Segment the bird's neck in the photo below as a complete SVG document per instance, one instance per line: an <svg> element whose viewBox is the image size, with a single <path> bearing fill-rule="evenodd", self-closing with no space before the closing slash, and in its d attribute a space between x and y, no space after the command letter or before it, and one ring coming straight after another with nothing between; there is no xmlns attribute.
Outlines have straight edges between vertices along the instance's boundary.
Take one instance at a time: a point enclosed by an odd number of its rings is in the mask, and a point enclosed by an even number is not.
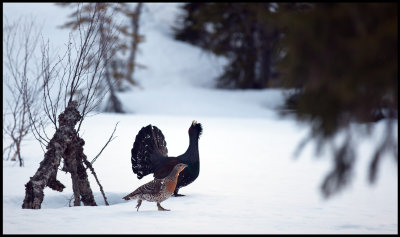
<svg viewBox="0 0 400 237"><path fill-rule="evenodd" d="M171 181L176 181L178 177L179 173L177 170L173 169L173 170L166 178L166 180Z"/></svg>
<svg viewBox="0 0 400 237"><path fill-rule="evenodd" d="M198 141L198 137L190 137L190 141L189 146L187 150L184 155L185 155L187 159L193 162L195 162L199 160L199 156Z"/></svg>
<svg viewBox="0 0 400 237"><path fill-rule="evenodd" d="M188 149L189 150L191 149L198 150L198 138L190 138L190 141Z"/></svg>

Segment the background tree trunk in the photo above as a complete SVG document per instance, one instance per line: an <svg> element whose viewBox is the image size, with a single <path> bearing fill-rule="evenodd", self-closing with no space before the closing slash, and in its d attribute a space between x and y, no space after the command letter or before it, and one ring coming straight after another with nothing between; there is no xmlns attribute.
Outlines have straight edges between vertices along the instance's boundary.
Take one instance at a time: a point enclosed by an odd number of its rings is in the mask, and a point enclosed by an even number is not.
<svg viewBox="0 0 400 237"><path fill-rule="evenodd" d="M114 86L117 82L114 83L110 80L113 78L111 78L109 69L110 65L108 62L108 53L106 52L103 56L105 73L104 74L109 91L110 95L105 108L104 110L105 112L109 112L124 113L123 108L122 110L122 105L115 93L115 89ZM107 43L107 40L105 34L104 29L102 25L100 25L100 31L99 29L100 35L100 44L103 45Z"/></svg>
<svg viewBox="0 0 400 237"><path fill-rule="evenodd" d="M138 44L140 43L139 28L139 22L142 6L143 3L139 2L136 7L134 13L134 17L131 18L131 22L133 29L133 33L131 50L130 55L128 61L127 76L128 82L129 80L132 84L136 84L133 78L133 76L135 69L135 58L137 50Z"/></svg>

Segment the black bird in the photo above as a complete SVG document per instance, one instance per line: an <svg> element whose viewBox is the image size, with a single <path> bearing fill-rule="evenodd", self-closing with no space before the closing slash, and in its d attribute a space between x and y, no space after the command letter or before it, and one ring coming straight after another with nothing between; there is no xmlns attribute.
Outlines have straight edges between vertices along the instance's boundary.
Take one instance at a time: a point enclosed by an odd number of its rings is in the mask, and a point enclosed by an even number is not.
<svg viewBox="0 0 400 237"><path fill-rule="evenodd" d="M200 166L199 155L198 141L203 129L201 124L193 121L188 131L189 135L189 146L185 153L176 157L168 157L168 152L165 139L160 129L155 126L149 125L141 129L137 135L131 151L131 155L132 169L139 179L149 174L153 173L156 179L162 179L169 175L175 166L180 163L186 164L187 166L179 175L177 184L173 196L185 196L178 193L179 189L186 186L194 181L199 175Z"/></svg>

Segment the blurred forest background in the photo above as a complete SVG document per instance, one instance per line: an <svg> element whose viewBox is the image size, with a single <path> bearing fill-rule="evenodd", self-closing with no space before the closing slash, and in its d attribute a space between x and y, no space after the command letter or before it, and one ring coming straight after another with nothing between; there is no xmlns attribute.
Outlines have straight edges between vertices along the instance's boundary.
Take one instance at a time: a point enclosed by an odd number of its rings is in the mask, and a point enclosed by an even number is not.
<svg viewBox="0 0 400 237"><path fill-rule="evenodd" d="M367 128L364 134L369 135L369 127L376 122L384 120L386 125L385 135L376 146L375 151L371 156L369 175L371 183L375 181L378 164L385 153L391 154L397 163L398 157L397 137L394 124L398 124L398 3L185 3L173 29L175 39L195 45L206 51L226 58L227 62L222 73L216 80L218 88L229 89L249 89L284 88L291 92L286 99L284 107L280 109L282 116L289 115L311 126L311 132L298 147L298 152L310 141L317 143L317 156L324 146L333 146L334 164L331 172L327 174L322 186L322 193L327 197L343 188L349 182L356 157L357 140L350 129L352 124L364 124ZM79 12L72 10L70 21L61 27L77 30L81 26L88 23L87 18L81 16L80 21L75 21L77 14L90 14L96 4L99 9L106 12L99 31L101 36L97 43L101 46L106 41L112 41L115 47L104 56L104 61L106 82L103 86L110 92L104 112L124 113L116 93L126 91L132 86L136 86L135 68L147 66L135 61L138 45L147 38L139 33L142 4L110 3L84 3ZM58 6L74 9L75 3L63 3ZM339 144L335 144L335 138L344 133L344 137ZM106 38L111 32L118 32L118 37ZM121 24L121 17L128 20Z"/></svg>
<svg viewBox="0 0 400 237"><path fill-rule="evenodd" d="M396 161L398 160L398 148L393 123L397 123L398 113L398 3L188 3L183 6L185 14L181 15L174 30L176 39L188 42L214 54L225 56L229 61L222 74L217 79L219 88L246 89L256 89L278 87L293 89L292 95L288 96L285 103L284 114L294 114L298 120L310 124L312 132L299 146L299 151L310 139L317 143L317 154L325 144L330 144L340 131L345 131L346 135L342 143L334 148L334 168L326 177L322 187L323 195L328 196L344 187L350 179L353 166L357 156L355 152L357 143L349 128L351 123L371 124L387 117L386 133L371 159L369 175L370 182L374 182L378 165L383 153L390 152Z"/></svg>

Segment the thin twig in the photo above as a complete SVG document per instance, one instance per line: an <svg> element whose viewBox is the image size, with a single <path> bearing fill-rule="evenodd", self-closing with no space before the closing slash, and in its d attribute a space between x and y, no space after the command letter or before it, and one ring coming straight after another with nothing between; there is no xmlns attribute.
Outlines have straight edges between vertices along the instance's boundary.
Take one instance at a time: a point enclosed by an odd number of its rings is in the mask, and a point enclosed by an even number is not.
<svg viewBox="0 0 400 237"><path fill-rule="evenodd" d="M111 135L109 139L106 143L101 150L90 163L93 164L99 156L100 156L103 151L108 145L111 141L115 139L115 137L113 137L114 134L116 130L117 126L119 122L117 122Z"/></svg>
<svg viewBox="0 0 400 237"><path fill-rule="evenodd" d="M84 163L85 163L87 167L86 169L89 168L94 176L96 181L100 188L100 190L101 192L106 205L108 206L109 204L106 197L102 186L99 181L92 165L101 154L103 151L108 145L115 137L113 137L116 130L117 126L119 123L120 122L117 122L112 133L110 137L99 153L98 153L94 159L90 162L86 159L84 159Z"/></svg>

